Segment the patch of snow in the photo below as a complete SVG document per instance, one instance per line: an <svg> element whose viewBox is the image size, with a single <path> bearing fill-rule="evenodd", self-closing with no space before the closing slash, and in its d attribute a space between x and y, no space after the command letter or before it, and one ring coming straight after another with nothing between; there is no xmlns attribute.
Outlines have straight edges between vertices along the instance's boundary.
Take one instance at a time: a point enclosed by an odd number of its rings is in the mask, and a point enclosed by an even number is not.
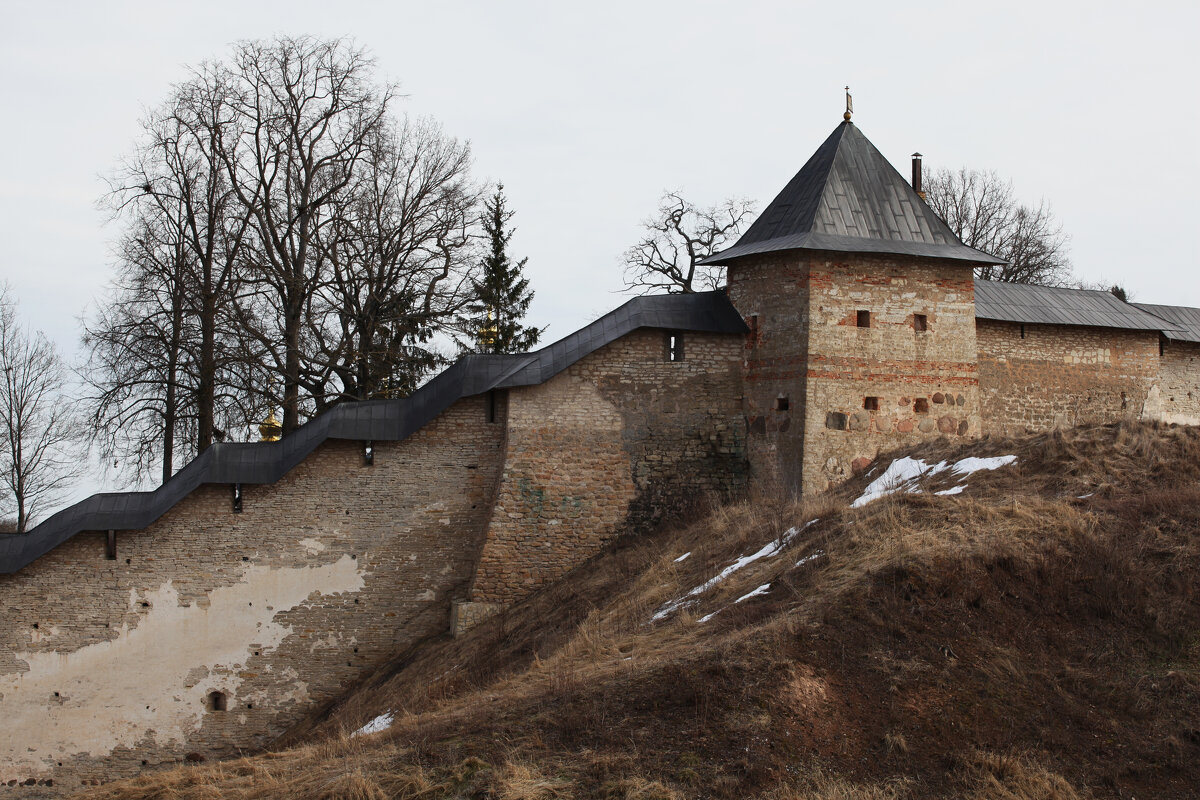
<svg viewBox="0 0 1200 800"><path fill-rule="evenodd" d="M769 591L771 584L769 583L761 585L752 591L740 597L734 601L735 605L753 597L765 594Z"/></svg>
<svg viewBox="0 0 1200 800"><path fill-rule="evenodd" d="M760 586L734 601L731 605L735 605L753 597L765 594L769 591L771 584L767 583ZM702 617L698 621L698 623L705 623L727 608L727 606Z"/></svg>
<svg viewBox="0 0 1200 800"><path fill-rule="evenodd" d="M693 604L692 598L708 590L735 572L748 565L763 558L773 557L786 548L799 533L818 522L820 518L814 518L802 526L789 528L778 540L769 543L753 554L740 557L713 578L694 588L681 597L667 602L651 617L651 622L659 621L680 608Z"/></svg>
<svg viewBox="0 0 1200 800"><path fill-rule="evenodd" d="M652 617L650 621L657 621L664 618L679 608L690 604L690 598L703 593L740 569L760 559L776 555L786 543L787 533L785 539L771 542L752 554L740 557L714 577L691 590L682 597L664 604ZM794 534L797 529L792 529L788 534Z"/></svg>
<svg viewBox="0 0 1200 800"><path fill-rule="evenodd" d="M1017 461L1017 456L1013 455L986 458L968 457L957 462L949 469L957 475L965 476L981 470L994 470Z"/></svg>
<svg viewBox="0 0 1200 800"><path fill-rule="evenodd" d="M394 717L392 712L387 712L378 716L350 735L353 737L372 734L384 731L391 727Z"/></svg>
<svg viewBox="0 0 1200 800"><path fill-rule="evenodd" d="M674 563L679 563L687 559L692 553L689 551L678 557L673 560Z"/></svg>
<svg viewBox="0 0 1200 800"><path fill-rule="evenodd" d="M931 476L946 469L946 461L931 465L921 459L903 457L892 462L880 477L871 482L866 488L861 496L852 502L851 507L856 508L863 506L879 498L901 490L912 491L915 481L924 476Z"/></svg>
<svg viewBox="0 0 1200 800"><path fill-rule="evenodd" d="M963 484L944 490L935 492L935 495L944 496L960 494L967 486L967 484Z"/></svg>
<svg viewBox="0 0 1200 800"><path fill-rule="evenodd" d="M859 508L879 498L901 491L912 493L919 492L918 480L947 470L956 477L961 478L982 470L994 470L1017 461L1015 454L986 458L968 457L951 464L945 461L930 464L921 459L906 457L894 460L880 477L868 484L862 495L851 503L851 508ZM935 493L941 495L956 494L966 488L965 484Z"/></svg>
<svg viewBox="0 0 1200 800"><path fill-rule="evenodd" d="M825 555L823 550L818 550L800 559L795 565L795 567L799 567L803 565L811 562Z"/></svg>

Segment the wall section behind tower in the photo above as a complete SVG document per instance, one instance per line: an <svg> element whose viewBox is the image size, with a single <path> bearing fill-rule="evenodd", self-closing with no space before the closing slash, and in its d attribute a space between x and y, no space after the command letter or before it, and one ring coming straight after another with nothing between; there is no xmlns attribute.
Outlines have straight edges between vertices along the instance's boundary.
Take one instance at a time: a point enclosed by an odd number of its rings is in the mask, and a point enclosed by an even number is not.
<svg viewBox="0 0 1200 800"><path fill-rule="evenodd" d="M470 601L458 610L459 630L553 582L622 533L682 509L684 505L707 495L726 496L743 488L747 477L744 424L741 412L740 367L742 340L740 335L682 332L683 359L669 360L666 330L640 329L587 356L542 384L510 391L506 462Z"/></svg>

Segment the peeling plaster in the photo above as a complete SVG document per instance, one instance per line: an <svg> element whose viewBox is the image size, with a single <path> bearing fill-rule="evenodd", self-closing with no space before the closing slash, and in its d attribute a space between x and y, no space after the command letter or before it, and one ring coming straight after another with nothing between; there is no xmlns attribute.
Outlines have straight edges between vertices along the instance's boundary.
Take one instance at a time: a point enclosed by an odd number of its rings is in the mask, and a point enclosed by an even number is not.
<svg viewBox="0 0 1200 800"><path fill-rule="evenodd" d="M325 544L314 538L306 538L299 541L300 546L304 549L305 553L310 556L323 552L326 548Z"/></svg>
<svg viewBox="0 0 1200 800"><path fill-rule="evenodd" d="M133 747L150 737L160 745L185 742L188 735L202 726L207 693L218 689L231 695L231 706L242 680L237 674L256 650L268 653L292 633L292 627L274 622L275 615L302 605L311 596L361 591L365 584L357 561L344 554L338 561L320 566L276 569L263 566L247 566L239 583L211 590L205 603L182 605L171 581L143 593L131 592L130 607L141 614L136 627L123 624L116 638L68 652L26 652L14 654L29 667L20 674L0 675L0 712L5 736L0 737L0 782L48 772L56 762L80 754L100 759L119 747ZM308 692L293 669L279 674L289 686L287 696L302 703Z"/></svg>

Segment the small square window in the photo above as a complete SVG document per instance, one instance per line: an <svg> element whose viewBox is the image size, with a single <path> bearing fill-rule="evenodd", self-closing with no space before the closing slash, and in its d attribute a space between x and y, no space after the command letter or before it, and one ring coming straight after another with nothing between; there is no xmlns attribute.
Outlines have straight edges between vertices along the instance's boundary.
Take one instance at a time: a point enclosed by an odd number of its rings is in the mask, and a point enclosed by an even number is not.
<svg viewBox="0 0 1200 800"><path fill-rule="evenodd" d="M775 403L775 410L782 411L788 411L790 407L788 396L781 396L776 398Z"/></svg>
<svg viewBox="0 0 1200 800"><path fill-rule="evenodd" d="M913 319L913 327L916 332L924 332L928 330L927 315L923 314L914 314Z"/></svg>
<svg viewBox="0 0 1200 800"><path fill-rule="evenodd" d="M919 414L929 414L929 402L927 398L917 398L914 402L914 411Z"/></svg>
<svg viewBox="0 0 1200 800"><path fill-rule="evenodd" d="M867 328L871 327L871 312L868 310L857 310L857 327L863 328Z"/></svg>
<svg viewBox="0 0 1200 800"><path fill-rule="evenodd" d="M879 411L879 397L864 397L863 409L870 411Z"/></svg>
<svg viewBox="0 0 1200 800"><path fill-rule="evenodd" d="M667 354L667 360L671 362L680 362L684 360L683 337L681 333L677 332L671 332L667 334L666 344Z"/></svg>

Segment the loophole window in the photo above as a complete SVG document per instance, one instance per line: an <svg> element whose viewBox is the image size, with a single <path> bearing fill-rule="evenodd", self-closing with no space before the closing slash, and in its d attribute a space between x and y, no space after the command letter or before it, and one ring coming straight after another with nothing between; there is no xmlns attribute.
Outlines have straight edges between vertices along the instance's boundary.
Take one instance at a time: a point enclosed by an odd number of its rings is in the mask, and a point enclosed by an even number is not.
<svg viewBox="0 0 1200 800"><path fill-rule="evenodd" d="M864 397L863 409L870 411L879 411L879 397Z"/></svg>
<svg viewBox="0 0 1200 800"><path fill-rule="evenodd" d="M914 332L926 332L928 328L927 315L923 314L914 314L913 321Z"/></svg>
<svg viewBox="0 0 1200 800"><path fill-rule="evenodd" d="M871 327L871 312L868 310L857 310L857 327L863 328L867 328Z"/></svg>
<svg viewBox="0 0 1200 800"><path fill-rule="evenodd" d="M213 691L208 696L208 707L211 712L222 712L227 710L227 698L226 694L220 691Z"/></svg>
<svg viewBox="0 0 1200 800"><path fill-rule="evenodd" d="M667 333L666 340L666 357L669 362L680 362L684 360L684 345L682 333L675 331Z"/></svg>

